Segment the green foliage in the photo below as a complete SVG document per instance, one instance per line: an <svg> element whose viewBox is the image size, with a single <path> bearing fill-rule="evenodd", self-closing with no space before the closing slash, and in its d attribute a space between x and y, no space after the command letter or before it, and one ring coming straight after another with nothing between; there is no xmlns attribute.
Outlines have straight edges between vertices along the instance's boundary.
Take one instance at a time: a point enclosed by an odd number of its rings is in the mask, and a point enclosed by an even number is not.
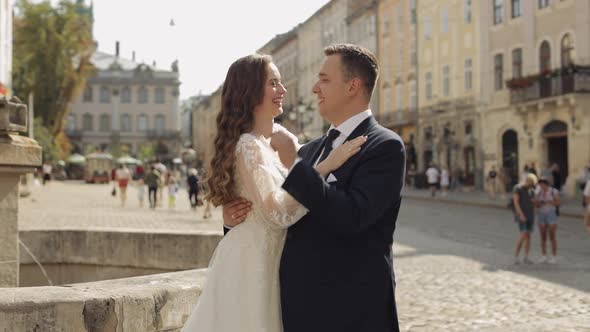
<svg viewBox="0 0 590 332"><path fill-rule="evenodd" d="M45 161L56 162L59 158L59 151L54 138L49 131L43 124L41 118L34 118L34 134L36 140L42 148L43 160Z"/></svg>
<svg viewBox="0 0 590 332"><path fill-rule="evenodd" d="M88 77L96 70L89 60L97 45L92 37L92 27L91 16L87 14L90 10L81 2L73 3L72 1L62 0L54 8L48 0L40 2L29 0L18 0L16 4L16 14L14 18L13 44L13 84L14 94L24 99L32 92L34 96L36 116L40 117L44 125L52 136L56 137L62 130L64 120L70 105L84 89Z"/></svg>
<svg viewBox="0 0 590 332"><path fill-rule="evenodd" d="M137 158L143 161L152 159L154 157L155 153L153 144L143 144L139 147L138 154Z"/></svg>

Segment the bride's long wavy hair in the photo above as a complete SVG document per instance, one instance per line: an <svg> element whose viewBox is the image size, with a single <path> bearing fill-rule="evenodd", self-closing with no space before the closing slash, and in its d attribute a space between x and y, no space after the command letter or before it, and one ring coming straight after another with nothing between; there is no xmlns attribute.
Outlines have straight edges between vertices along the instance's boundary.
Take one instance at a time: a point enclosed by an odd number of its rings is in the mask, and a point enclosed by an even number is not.
<svg viewBox="0 0 590 332"><path fill-rule="evenodd" d="M210 191L206 198L211 201L214 206L218 206L227 203L236 198L234 174L235 154L235 149L241 134L252 131L254 119L253 112L255 107L263 102L265 84L267 77L267 68L273 59L268 55L254 54L240 58L230 66L222 89L221 102L221 110L216 119L217 127L217 133L214 143L215 152L210 165L210 177L206 180Z"/></svg>

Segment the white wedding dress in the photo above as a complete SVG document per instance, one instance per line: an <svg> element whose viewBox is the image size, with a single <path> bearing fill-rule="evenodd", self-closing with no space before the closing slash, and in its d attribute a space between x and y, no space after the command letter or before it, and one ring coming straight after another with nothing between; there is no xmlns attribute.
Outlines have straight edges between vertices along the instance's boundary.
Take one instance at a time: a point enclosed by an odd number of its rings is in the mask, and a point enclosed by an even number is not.
<svg viewBox="0 0 590 332"><path fill-rule="evenodd" d="M279 265L287 228L306 214L307 210L281 188L288 172L266 139L252 134L242 134L236 146L236 156L235 175L237 194L252 202L252 210L245 221L228 232L216 249L210 262L206 284L191 315L188 319L182 331L193 332L283 332L281 314L279 280Z"/></svg>

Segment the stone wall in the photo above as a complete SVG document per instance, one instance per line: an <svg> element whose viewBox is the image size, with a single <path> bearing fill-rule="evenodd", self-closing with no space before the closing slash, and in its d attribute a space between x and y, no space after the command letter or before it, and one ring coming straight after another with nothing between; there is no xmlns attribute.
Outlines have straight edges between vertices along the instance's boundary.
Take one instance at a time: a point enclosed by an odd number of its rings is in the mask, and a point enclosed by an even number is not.
<svg viewBox="0 0 590 332"><path fill-rule="evenodd" d="M179 331L191 312L205 283L207 270L203 269L123 279L72 285L61 287L34 287L5 289L0 292L0 331L73 331L78 332L127 331L149 332L156 331Z"/></svg>

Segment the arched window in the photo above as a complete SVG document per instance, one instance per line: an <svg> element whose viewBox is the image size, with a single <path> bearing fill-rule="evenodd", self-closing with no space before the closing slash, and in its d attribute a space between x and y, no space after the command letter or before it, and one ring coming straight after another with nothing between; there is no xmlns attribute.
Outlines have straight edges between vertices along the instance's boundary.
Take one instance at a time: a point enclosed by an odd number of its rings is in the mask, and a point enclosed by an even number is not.
<svg viewBox="0 0 590 332"><path fill-rule="evenodd" d="M568 32L563 38L561 44L561 66L563 67L567 67L573 64L574 58L574 44L571 36Z"/></svg>
<svg viewBox="0 0 590 332"><path fill-rule="evenodd" d="M157 133L163 133L165 129L165 117L162 115L157 115L155 118L155 129Z"/></svg>
<svg viewBox="0 0 590 332"><path fill-rule="evenodd" d="M141 132L148 130L148 119L146 115L142 114L143 115L139 115L138 120L138 131L142 131Z"/></svg>
<svg viewBox="0 0 590 332"><path fill-rule="evenodd" d="M76 115L74 114L68 114L66 124L66 131L72 132L72 131L76 130Z"/></svg>
<svg viewBox="0 0 590 332"><path fill-rule="evenodd" d="M122 131L126 132L131 131L131 119L129 114L122 114L121 117L121 131Z"/></svg>
<svg viewBox="0 0 590 332"><path fill-rule="evenodd" d="M107 114L102 114L100 117L100 131L107 132L111 130L111 125L110 116Z"/></svg>
<svg viewBox="0 0 590 332"><path fill-rule="evenodd" d="M131 89L127 86L126 86L121 89L121 103L131 103L132 97Z"/></svg>
<svg viewBox="0 0 590 332"><path fill-rule="evenodd" d="M541 72L543 72L551 70L551 51L549 43L547 41L543 41L540 47L539 57L540 71Z"/></svg>

